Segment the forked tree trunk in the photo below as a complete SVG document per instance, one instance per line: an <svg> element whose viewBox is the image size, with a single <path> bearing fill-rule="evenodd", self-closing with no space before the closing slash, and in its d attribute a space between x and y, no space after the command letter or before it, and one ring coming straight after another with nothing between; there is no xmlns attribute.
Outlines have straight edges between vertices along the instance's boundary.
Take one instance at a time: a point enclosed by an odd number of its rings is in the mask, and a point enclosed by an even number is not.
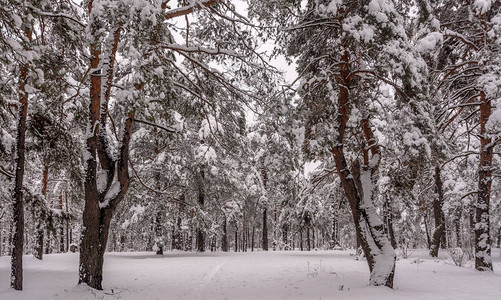
<svg viewBox="0 0 501 300"><path fill-rule="evenodd" d="M102 290L102 271L110 224L115 209L125 196L129 186L129 175L128 171L129 149L134 117L134 112L130 113L124 124L123 136L118 149L118 158L112 157L106 129L108 107L113 79L114 64L122 27L118 24L109 40L111 47L105 47L105 53L101 54L101 45L96 41L90 46L91 68L95 71L91 75L89 119L86 135L86 146L84 152L85 175L84 179L85 201L83 216L83 226L80 250L79 275L79 283L84 283L95 289ZM97 26L93 26L91 34L96 34ZM89 14L92 9L92 3L89 3Z"/></svg>
<svg viewBox="0 0 501 300"><path fill-rule="evenodd" d="M19 81L19 91L20 95L19 102L17 134L16 141L14 186L13 195L13 229L11 269L11 287L17 290L23 290L23 258L22 258L24 247L24 214L23 191L23 186L25 163L25 139L27 123L28 94L25 89L25 86L28 75L28 64L25 64L21 67ZM27 31L27 35L31 42L31 31Z"/></svg>
<svg viewBox="0 0 501 300"><path fill-rule="evenodd" d="M486 124L491 114L491 103L483 91L480 95L480 124L481 128L480 135L480 156L478 174L479 183L478 188L477 201L475 207L474 225L475 241L475 268L480 271L493 271L491 253L490 220L489 215L490 196L492 180L492 171L493 145L491 139L487 137Z"/></svg>
<svg viewBox="0 0 501 300"><path fill-rule="evenodd" d="M374 176L381 159L381 153L374 136L367 115L361 121L361 127L364 138L366 144L362 146L363 166L359 160L354 160L353 165L349 169L343 147L344 137L350 115L350 107L351 103L349 87L351 86L351 69L349 53L346 49L341 58L339 82L337 125L337 140L331 151L333 155L337 171L343 188L350 205L358 238L359 238L371 273L370 278L370 284L375 286L384 285L393 288L393 281L396 256L395 251L384 231L384 225L378 216L373 202L375 186L374 181Z"/></svg>

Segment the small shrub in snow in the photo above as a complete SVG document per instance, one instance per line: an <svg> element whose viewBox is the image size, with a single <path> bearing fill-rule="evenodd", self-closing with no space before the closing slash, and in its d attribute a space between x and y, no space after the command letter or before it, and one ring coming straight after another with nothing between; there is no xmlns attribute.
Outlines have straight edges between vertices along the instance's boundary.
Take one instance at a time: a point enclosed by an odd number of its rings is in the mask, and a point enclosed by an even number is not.
<svg viewBox="0 0 501 300"><path fill-rule="evenodd" d="M449 257L448 262L452 263L457 266L462 267L467 266L469 263L470 259L468 253L461 248L457 247L458 248L452 248L448 249L448 251Z"/></svg>

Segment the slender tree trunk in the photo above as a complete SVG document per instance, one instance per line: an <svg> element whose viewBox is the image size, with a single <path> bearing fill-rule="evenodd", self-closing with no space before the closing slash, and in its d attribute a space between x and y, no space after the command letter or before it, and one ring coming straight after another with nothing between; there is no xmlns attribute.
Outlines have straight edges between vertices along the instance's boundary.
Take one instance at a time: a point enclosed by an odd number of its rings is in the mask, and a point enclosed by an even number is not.
<svg viewBox="0 0 501 300"><path fill-rule="evenodd" d="M433 234L431 243L430 252L431 257L437 257L440 244L444 247L445 241L445 234L446 236L445 227L445 220L442 207L443 207L444 196L443 191L443 184L441 178L441 171L439 166L435 166L435 184L436 196L433 202L433 207L435 222L435 230Z"/></svg>
<svg viewBox="0 0 501 300"><path fill-rule="evenodd" d="M501 225L498 229L498 233L497 244L497 248L501 248Z"/></svg>
<svg viewBox="0 0 501 300"><path fill-rule="evenodd" d="M236 224L235 225L234 243L234 252L238 252L238 228Z"/></svg>
<svg viewBox="0 0 501 300"><path fill-rule="evenodd" d="M268 236L267 217L267 208L264 208L262 218L262 231L263 229L262 236L262 247L264 251L268 251Z"/></svg>
<svg viewBox="0 0 501 300"><path fill-rule="evenodd" d="M65 243L64 238L64 221L63 202L63 196L64 195L60 194L59 199L59 208L61 215L59 219L59 253L64 253L65 251L65 246L64 248Z"/></svg>
<svg viewBox="0 0 501 300"><path fill-rule="evenodd" d="M164 253L163 235L162 230L162 213L163 209L161 208L160 208L157 213L155 219L155 234L156 254L159 255L163 255Z"/></svg>
<svg viewBox="0 0 501 300"><path fill-rule="evenodd" d="M491 114L491 101L486 96L484 92L481 92L480 101L480 124L481 128L480 135L480 156L478 174L479 183L478 188L477 201L475 207L474 234L475 232L475 268L479 271L492 271L493 269L491 254L490 220L489 213L490 198L492 179L492 169L493 147L491 139L487 137L486 124Z"/></svg>
<svg viewBox="0 0 501 300"><path fill-rule="evenodd" d="M311 243L310 232L310 228L308 227L306 227L306 231L307 247L307 251L311 251Z"/></svg>
<svg viewBox="0 0 501 300"><path fill-rule="evenodd" d="M384 211L384 215L385 231L388 236L389 236L392 247L395 248L397 247L396 241L393 228L393 215L388 195L387 197L386 195L383 209Z"/></svg>
<svg viewBox="0 0 501 300"><path fill-rule="evenodd" d="M13 197L13 230L11 266L11 287L17 290L23 290L23 265L24 239L24 210L23 187L25 164L25 143L27 124L28 98L28 93L25 88L28 77L29 67L29 63L25 63L20 67L19 86L19 100L18 121L15 154L15 167ZM30 44L32 41L32 31L30 25L25 24L24 33ZM25 46L24 50L29 50Z"/></svg>
<svg viewBox="0 0 501 300"><path fill-rule="evenodd" d="M300 248L300 251L304 251L303 244L303 231L301 227L299 231L300 235L300 242L299 240L300 246L299 244Z"/></svg>
<svg viewBox="0 0 501 300"><path fill-rule="evenodd" d="M38 213L36 232L36 242L35 246L34 253L35 258L42 260L43 259L44 247L45 217L45 212L41 207ZM44 164L42 179L42 194L46 202L47 200L48 176L49 167L48 164Z"/></svg>
<svg viewBox="0 0 501 300"><path fill-rule="evenodd" d="M461 227L462 212L462 207L458 208L456 215L454 219L455 230L456 240L456 246L460 248L462 247Z"/></svg>
<svg viewBox="0 0 501 300"><path fill-rule="evenodd" d="M227 220L226 215L224 215L223 224L223 228L222 245L222 251L224 252L228 252L228 243L227 226Z"/></svg>
<svg viewBox="0 0 501 300"><path fill-rule="evenodd" d="M65 194L66 212L67 217L66 218L66 251L69 251L70 239L70 225L69 218L70 220L69 211L68 195L66 190Z"/></svg>
<svg viewBox="0 0 501 300"><path fill-rule="evenodd" d="M205 197L205 190L204 185L205 175L204 171L203 166L200 166L200 171L198 175L198 201L199 207L202 211L204 209ZM202 228L199 227L197 230L197 239L196 237L197 245L197 251L202 252L206 251L205 250L205 234Z"/></svg>
<svg viewBox="0 0 501 300"><path fill-rule="evenodd" d="M423 198L422 202L423 204L423 218L424 222L425 230L427 245L428 250L432 249L431 248L431 243L429 230L428 221L428 212L425 199Z"/></svg>
<svg viewBox="0 0 501 300"><path fill-rule="evenodd" d="M18 120L15 159L15 171L13 197L13 238L12 243L13 247L12 251L11 270L11 287L17 290L23 290L23 258L22 258L24 247L24 214L23 191L23 184L25 164L25 139L27 124L28 94L25 90L25 84L28 74L28 64L24 64L21 68L19 80L20 104L18 115ZM31 32L29 32L29 37L31 40Z"/></svg>
<svg viewBox="0 0 501 300"><path fill-rule="evenodd" d="M251 249L252 253L254 251L255 235L255 229L254 225L252 229L252 234Z"/></svg>

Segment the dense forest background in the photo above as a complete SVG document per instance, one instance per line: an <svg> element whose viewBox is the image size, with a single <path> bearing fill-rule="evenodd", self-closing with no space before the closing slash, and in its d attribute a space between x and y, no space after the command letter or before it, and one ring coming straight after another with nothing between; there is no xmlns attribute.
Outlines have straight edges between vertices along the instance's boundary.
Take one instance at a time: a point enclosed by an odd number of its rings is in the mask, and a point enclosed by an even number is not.
<svg viewBox="0 0 501 300"><path fill-rule="evenodd" d="M299 1L295 0L246 1L206 0L86 0L81 3L68 0L0 0L0 255L12 255L12 287L22 290L22 254L32 254L41 260L46 253L66 252L77 246L80 252L80 281L100 290L104 251L242 251L270 250L361 249L371 268L370 284L392 286L396 249L427 248L436 257L439 248L462 254L460 260L474 260L478 271L492 271L491 247L501 247L501 176L499 144L501 137L501 0L452 1L444 0ZM272 61L285 58L296 67L298 79L286 83L283 72Z"/></svg>

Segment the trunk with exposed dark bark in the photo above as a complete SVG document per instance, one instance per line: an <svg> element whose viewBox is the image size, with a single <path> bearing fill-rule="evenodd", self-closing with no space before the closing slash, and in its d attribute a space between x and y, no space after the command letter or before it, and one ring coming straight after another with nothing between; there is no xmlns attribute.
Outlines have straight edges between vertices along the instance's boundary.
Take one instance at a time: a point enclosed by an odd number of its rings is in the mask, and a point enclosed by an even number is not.
<svg viewBox="0 0 501 300"><path fill-rule="evenodd" d="M436 196L433 202L433 208L435 223L435 230L432 236L430 250L430 255L433 257L437 257L440 246L446 247L446 238L445 221L445 217L443 211L444 194L443 189L443 184L441 178L441 171L439 166L435 166L435 186Z"/></svg>
<svg viewBox="0 0 501 300"><path fill-rule="evenodd" d="M481 128L480 133L480 156L478 174L478 190L477 199L475 207L474 223L475 245L475 268L479 271L493 271L491 253L490 219L489 214L490 197L492 180L492 170L493 148L492 140L487 135L486 124L491 114L491 100L487 98L484 92L480 93L480 124Z"/></svg>
<svg viewBox="0 0 501 300"><path fill-rule="evenodd" d="M360 149L364 161L355 160L349 168L344 151L344 138L351 111L351 101L349 88L352 84L351 74L352 68L349 53L346 49L341 57L338 98L337 103L338 110L337 119L337 140L331 150L339 177L346 197L348 199L354 220L358 240L359 239L371 273L370 280L370 285L384 285L393 288L396 255L390 241L384 231L384 225L378 216L373 202L375 186L375 175L381 159L380 147L378 146L367 116L363 116L360 123L365 143Z"/></svg>
<svg viewBox="0 0 501 300"><path fill-rule="evenodd" d="M24 251L24 212L23 185L25 165L25 142L27 123L28 95L25 90L25 86L28 75L28 64L24 64L21 68L19 80L19 91L20 93L18 119L15 154L15 167L13 197L13 229L11 269L11 287L17 290L23 290L23 260L22 256ZM31 33L29 30L28 37L31 41Z"/></svg>

